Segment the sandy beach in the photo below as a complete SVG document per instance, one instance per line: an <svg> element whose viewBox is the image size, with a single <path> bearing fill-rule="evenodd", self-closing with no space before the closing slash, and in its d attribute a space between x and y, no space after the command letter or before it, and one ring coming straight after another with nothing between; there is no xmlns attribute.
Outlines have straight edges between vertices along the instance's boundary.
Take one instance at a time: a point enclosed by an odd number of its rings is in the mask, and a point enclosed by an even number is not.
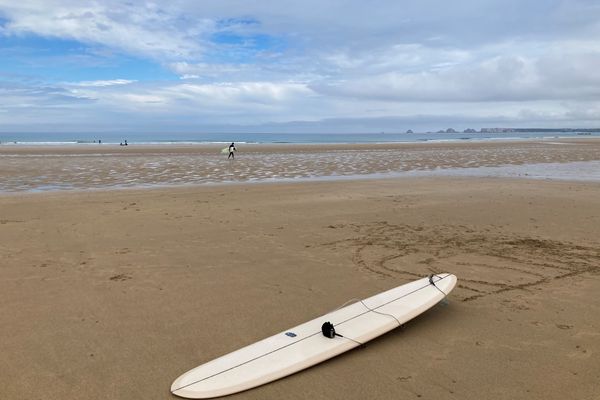
<svg viewBox="0 0 600 400"><path fill-rule="evenodd" d="M60 163L40 172L45 162L35 159L26 172L3 158L6 180L17 182L0 197L0 399L170 399L169 384L182 373L202 363L330 311L352 298L363 298L437 271L455 273L460 281L446 305L438 305L420 317L360 348L285 379L229 397L233 399L598 399L600 373L600 183L545 180L461 177L455 176L265 184L204 185L146 189L108 190L102 185L95 191L52 191L36 193L15 188L29 176L61 176L59 164L69 162L69 149L0 149L1 154L53 155ZM566 144L478 144L435 145L447 152L434 159L421 152L422 165L451 162L463 167L473 154L505 154L469 166L531 162L598 161L598 142ZM95 174L103 183L110 177L101 167ZM373 147L348 149L357 152L387 150ZM129 148L130 152L174 152ZM413 153L432 149L416 144ZM307 158L316 150L306 147Z"/></svg>

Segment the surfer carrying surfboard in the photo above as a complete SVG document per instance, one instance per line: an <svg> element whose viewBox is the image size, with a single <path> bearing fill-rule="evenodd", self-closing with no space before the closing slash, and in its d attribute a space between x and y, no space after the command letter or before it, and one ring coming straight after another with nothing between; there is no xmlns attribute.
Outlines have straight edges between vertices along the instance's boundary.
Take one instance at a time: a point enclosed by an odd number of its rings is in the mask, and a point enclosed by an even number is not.
<svg viewBox="0 0 600 400"><path fill-rule="evenodd" d="M234 158L234 152L236 151L235 144L234 145L233 141L229 147L229 152L228 159L230 158Z"/></svg>

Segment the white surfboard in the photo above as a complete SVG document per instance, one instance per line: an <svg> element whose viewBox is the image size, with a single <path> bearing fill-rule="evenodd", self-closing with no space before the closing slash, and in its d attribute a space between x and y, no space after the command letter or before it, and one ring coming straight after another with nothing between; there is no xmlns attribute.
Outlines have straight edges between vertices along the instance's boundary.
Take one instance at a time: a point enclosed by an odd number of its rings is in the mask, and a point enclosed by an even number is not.
<svg viewBox="0 0 600 400"><path fill-rule="evenodd" d="M451 274L438 274L411 282L352 304L238 350L206 363L183 374L174 381L170 391L177 396L188 398L209 398L223 396L249 389L278 379L312 366L356 347L397 327L424 312L442 300L456 286L457 278ZM336 335L332 338L326 337L321 328L326 321L334 325Z"/></svg>
<svg viewBox="0 0 600 400"><path fill-rule="evenodd" d="M229 152L229 148L227 147L222 149L221 148L221 153L224 154L230 153Z"/></svg>

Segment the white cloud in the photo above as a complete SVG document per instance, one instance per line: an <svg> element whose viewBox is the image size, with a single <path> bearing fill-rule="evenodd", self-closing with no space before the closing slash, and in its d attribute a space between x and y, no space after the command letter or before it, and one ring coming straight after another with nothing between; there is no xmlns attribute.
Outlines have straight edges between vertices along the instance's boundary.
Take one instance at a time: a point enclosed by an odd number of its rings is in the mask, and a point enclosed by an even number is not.
<svg viewBox="0 0 600 400"><path fill-rule="evenodd" d="M217 63L218 64L204 63L190 63L183 61L175 62L168 65L170 69L184 79L205 78L215 79L226 75L227 74L234 74L243 70L243 67L238 65Z"/></svg>
<svg viewBox="0 0 600 400"><path fill-rule="evenodd" d="M119 79L114 79L110 80L106 80L84 81L71 83L67 83L67 85L87 87L102 87L118 85L125 85L130 84L136 82L135 80Z"/></svg>
<svg viewBox="0 0 600 400"><path fill-rule="evenodd" d="M76 40L85 43L101 45L128 53L156 58L169 58L173 59L190 57L203 51L202 35L213 30L213 22L206 19L189 19L175 10L163 9L152 3L132 3L112 1L90 3L74 1L46 0L42 2L29 0L16 2L0 2L0 9L9 21L3 26L3 35L22 35L32 33L41 36Z"/></svg>
<svg viewBox="0 0 600 400"><path fill-rule="evenodd" d="M304 101L314 93L304 85L291 83L251 82L241 82L222 84L187 83L152 85L136 85L127 88L114 87L114 90L90 91L86 92L86 96L96 96L102 106L115 110L134 110L138 113L157 115L199 116L223 123L258 123L286 119L295 114L293 110L297 108L306 108ZM229 119L232 115L236 116L235 122Z"/></svg>
<svg viewBox="0 0 600 400"><path fill-rule="evenodd" d="M474 50L469 53L456 52L456 57L448 56L451 52L441 52L441 58L430 57L428 63L416 69L395 64L388 68L380 69L377 57L371 61L361 60L361 65L365 65L362 75L354 74L337 81L316 82L310 87L324 95L341 96L399 102L505 102L509 101L568 100L587 98L600 99L600 48L589 43L564 41L547 44L538 43L535 53L526 50L536 44L531 43L509 46L495 46L495 52L485 48L479 53ZM420 48L415 48L415 59L419 59Z"/></svg>

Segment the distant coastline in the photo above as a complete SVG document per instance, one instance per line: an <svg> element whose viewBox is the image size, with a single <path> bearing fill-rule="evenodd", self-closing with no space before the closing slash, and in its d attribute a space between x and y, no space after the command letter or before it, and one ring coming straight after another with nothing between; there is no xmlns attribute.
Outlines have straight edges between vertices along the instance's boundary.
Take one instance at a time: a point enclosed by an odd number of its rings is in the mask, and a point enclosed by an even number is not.
<svg viewBox="0 0 600 400"><path fill-rule="evenodd" d="M562 133L560 132L569 133L585 133L600 132L600 128L591 128L587 129L579 128L514 128L492 127L483 127L478 130L471 128L463 129L462 133ZM460 131L453 128L446 128L448 129L435 131L437 133L459 133ZM411 129L405 133L413 133ZM430 131L426 133L434 133L434 132Z"/></svg>

